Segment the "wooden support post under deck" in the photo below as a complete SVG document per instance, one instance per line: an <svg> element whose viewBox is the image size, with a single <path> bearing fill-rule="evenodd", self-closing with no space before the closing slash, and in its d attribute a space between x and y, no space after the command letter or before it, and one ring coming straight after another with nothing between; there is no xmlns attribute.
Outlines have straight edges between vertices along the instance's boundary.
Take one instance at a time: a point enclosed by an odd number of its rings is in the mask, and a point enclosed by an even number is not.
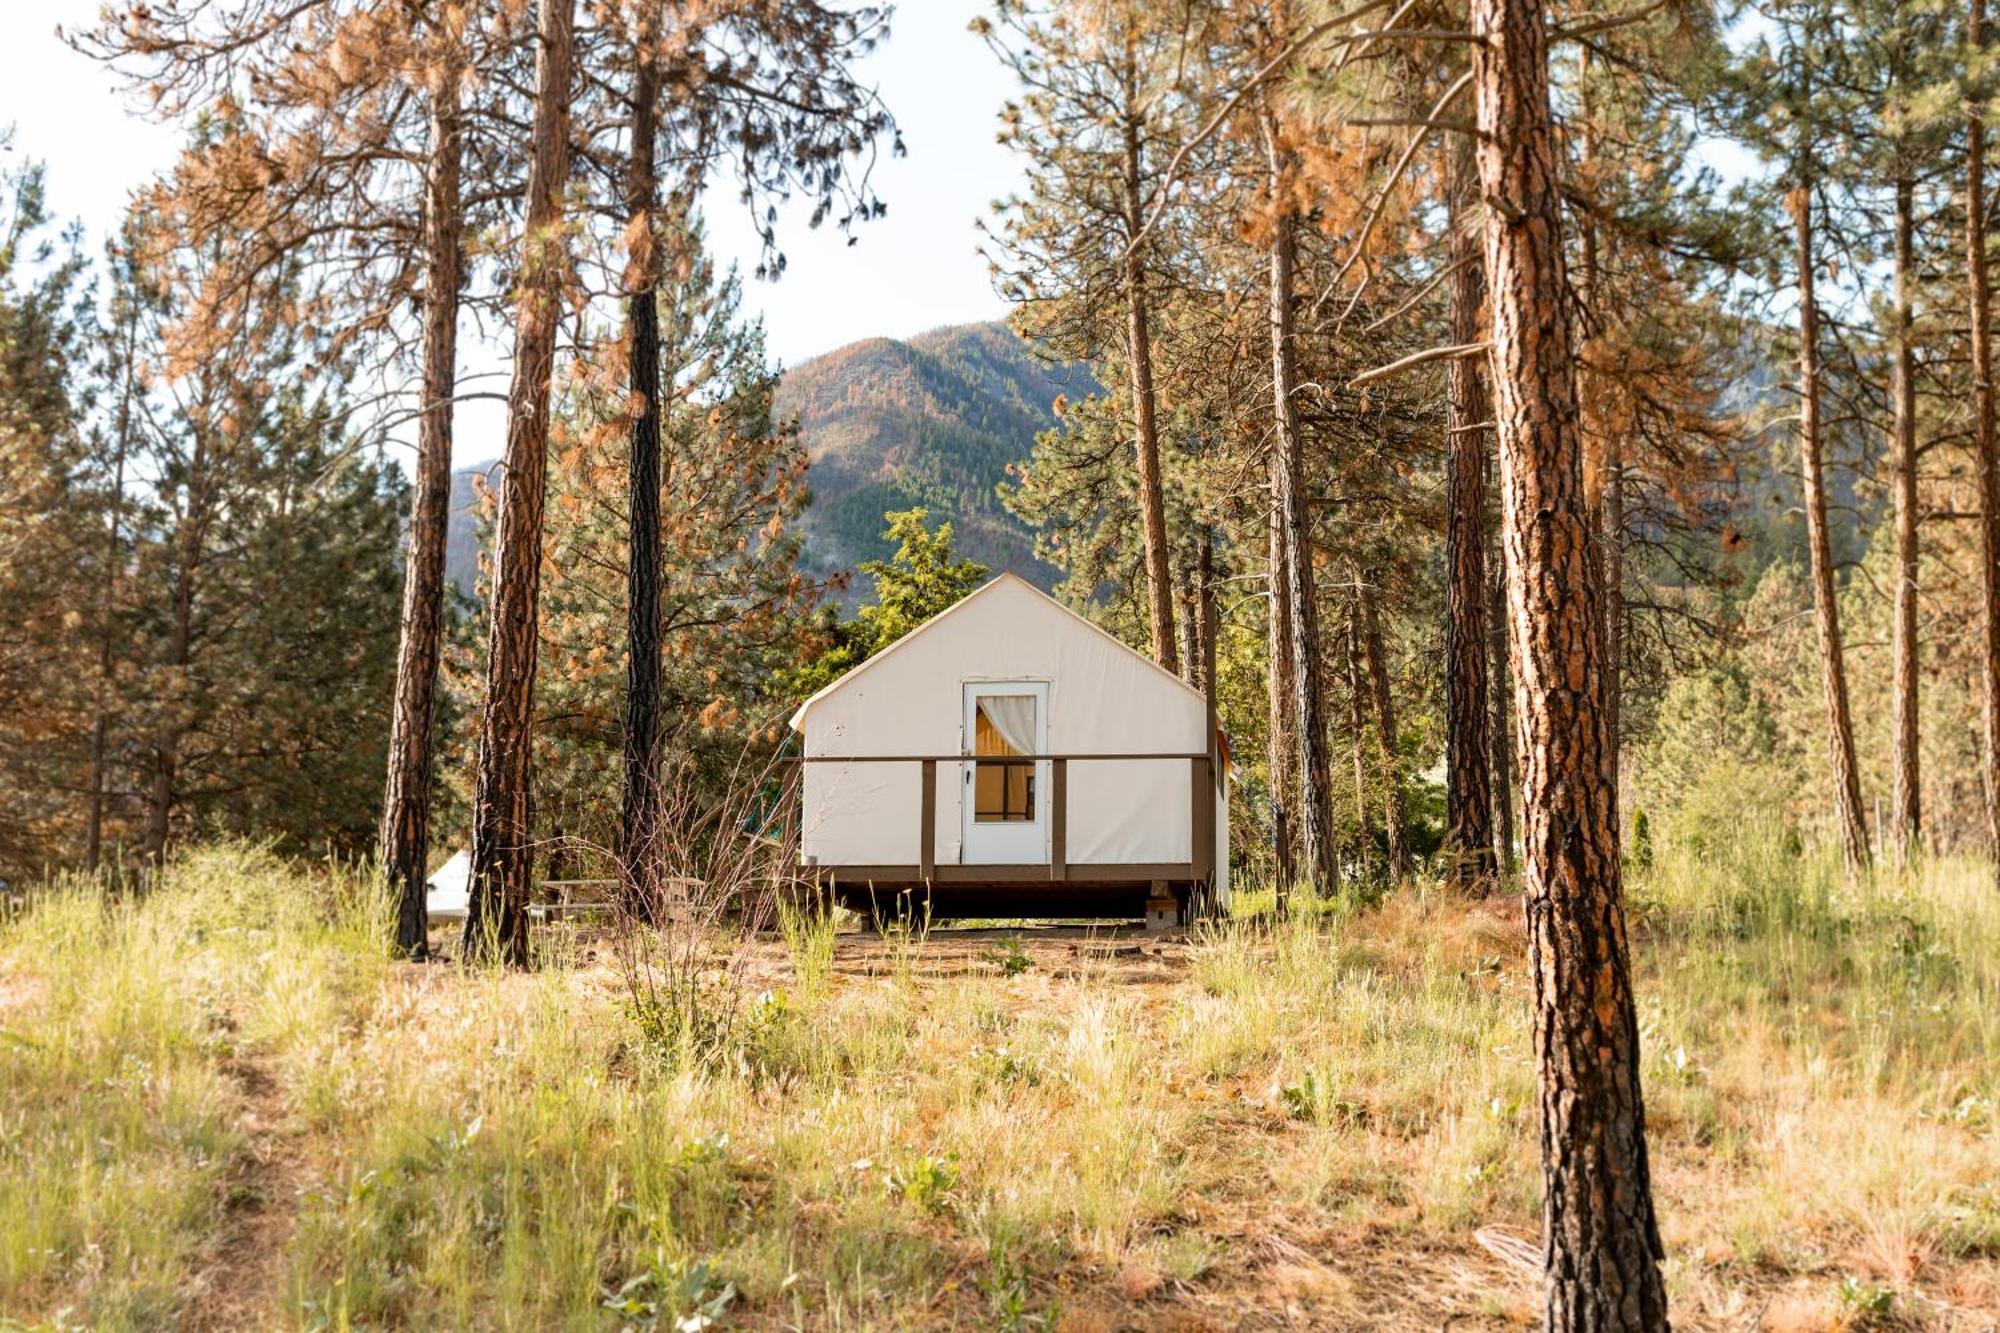
<svg viewBox="0 0 2000 1333"><path fill-rule="evenodd" d="M1049 878L1054 881L1065 881L1068 877L1066 834L1067 812L1067 759L1057 758L1052 761L1050 861Z"/></svg>
<svg viewBox="0 0 2000 1333"><path fill-rule="evenodd" d="M927 882L934 878L935 870L936 815L937 795L937 760L925 758L922 762L922 780L920 848L920 876Z"/></svg>
<svg viewBox="0 0 2000 1333"><path fill-rule="evenodd" d="M1191 858L1194 873L1212 886L1215 881L1214 863L1216 803L1210 777L1211 761L1207 755L1191 759L1192 817L1192 841Z"/></svg>

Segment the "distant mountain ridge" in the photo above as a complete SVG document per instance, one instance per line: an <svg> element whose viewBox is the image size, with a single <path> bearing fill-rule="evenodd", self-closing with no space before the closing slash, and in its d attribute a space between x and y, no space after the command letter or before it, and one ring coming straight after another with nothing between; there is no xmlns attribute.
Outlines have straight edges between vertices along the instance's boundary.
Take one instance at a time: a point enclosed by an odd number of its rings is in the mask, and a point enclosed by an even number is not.
<svg viewBox="0 0 2000 1333"><path fill-rule="evenodd" d="M1099 391L1083 365L1045 363L1003 322L941 327L904 340L872 337L811 359L786 372L776 397L779 417L797 417L812 460L808 478L814 499L805 517L808 567L821 574L849 568L890 551L881 538L884 512L922 505L937 519L953 521L960 553L1048 588L1059 574L1033 555L1033 532L1001 505L998 492L1010 466L1029 457L1035 436L1055 423L1054 400Z"/></svg>
<svg viewBox="0 0 2000 1333"><path fill-rule="evenodd" d="M891 552L882 538L884 512L923 505L933 520L953 522L960 554L1049 588L1059 573L1033 556L1033 531L1003 508L998 493L1009 466L1029 457L1035 436L1055 423L1054 401L1060 394L1078 398L1100 390L1085 366L1045 363L1003 322L945 326L906 339L868 338L810 359L785 372L775 399L778 419L797 418L812 462L807 478L813 498L804 518L805 564L814 574L829 575ZM497 485L498 462L454 470L447 569L450 580L469 595L478 576L477 477ZM850 601L867 592L866 586L850 589Z"/></svg>
<svg viewBox="0 0 2000 1333"><path fill-rule="evenodd" d="M479 572L480 538L478 519L480 496L479 483L483 480L489 488L498 488L502 464L497 460L453 470L447 533L446 572L447 581L468 596L474 595Z"/></svg>

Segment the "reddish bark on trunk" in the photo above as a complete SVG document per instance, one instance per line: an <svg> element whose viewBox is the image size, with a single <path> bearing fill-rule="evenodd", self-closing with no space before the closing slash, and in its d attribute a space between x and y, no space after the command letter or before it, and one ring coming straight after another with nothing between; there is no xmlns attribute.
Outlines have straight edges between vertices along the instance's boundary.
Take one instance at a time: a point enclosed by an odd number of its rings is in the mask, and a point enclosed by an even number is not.
<svg viewBox="0 0 2000 1333"><path fill-rule="evenodd" d="M1913 182L1906 178L1896 182L1893 313L1894 334L1893 421L1891 447L1894 486L1895 576L1892 637L1893 839L1899 857L1907 857L1917 847L1921 824L1917 599L1919 572L1916 408L1913 363L1911 279L1913 229Z"/></svg>
<svg viewBox="0 0 2000 1333"><path fill-rule="evenodd" d="M1639 1070L1639 1043L1623 908L1617 804L1607 719L1600 537L1585 491L1561 232L1562 207L1549 100L1545 17L1539 0L1472 0L1473 62L1492 336L1492 392L1501 459L1501 490L1510 615L1525 755L1526 913L1530 939L1544 1188L1546 1324L1550 1330L1660 1330L1668 1326L1661 1246L1652 1201Z"/></svg>
<svg viewBox="0 0 2000 1333"><path fill-rule="evenodd" d="M417 465L409 533L386 782L379 838L381 866L397 898L396 948L418 958L428 951L426 888L430 800L434 760L435 698L443 632L456 366L456 349L462 258L460 51L457 39L446 35L446 67L440 71L432 99L424 208L424 321Z"/></svg>
<svg viewBox="0 0 2000 1333"><path fill-rule="evenodd" d="M1480 893L1492 885L1495 866L1492 811L1495 798L1489 727L1486 511L1492 427L1482 359L1461 355L1450 360L1446 451L1446 535L1447 617L1445 630L1446 758L1447 827L1452 847L1451 875L1463 888ZM1484 286L1478 239L1465 216L1478 197L1469 143L1447 152L1448 262L1455 266L1449 290L1452 343L1463 346L1481 341Z"/></svg>
<svg viewBox="0 0 2000 1333"><path fill-rule="evenodd" d="M567 178L570 75L573 56L573 0L541 0L536 104L516 331L486 678L473 802L472 891L463 937L468 956L496 955L515 966L528 963L528 912L533 861L531 787L533 701L538 652L538 610L550 396L555 348L568 264L567 240L563 233L563 193Z"/></svg>

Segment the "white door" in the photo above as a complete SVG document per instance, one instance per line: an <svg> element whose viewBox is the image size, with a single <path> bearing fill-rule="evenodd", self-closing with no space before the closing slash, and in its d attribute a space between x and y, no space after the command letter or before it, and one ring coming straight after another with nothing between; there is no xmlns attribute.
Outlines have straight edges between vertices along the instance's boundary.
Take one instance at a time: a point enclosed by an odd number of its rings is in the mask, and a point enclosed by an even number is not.
<svg viewBox="0 0 2000 1333"><path fill-rule="evenodd" d="M1044 864L1048 857L1050 765L1045 761L1004 762L1011 757L1047 754L1047 682L968 682L964 688L964 753L987 759L962 764L962 864Z"/></svg>

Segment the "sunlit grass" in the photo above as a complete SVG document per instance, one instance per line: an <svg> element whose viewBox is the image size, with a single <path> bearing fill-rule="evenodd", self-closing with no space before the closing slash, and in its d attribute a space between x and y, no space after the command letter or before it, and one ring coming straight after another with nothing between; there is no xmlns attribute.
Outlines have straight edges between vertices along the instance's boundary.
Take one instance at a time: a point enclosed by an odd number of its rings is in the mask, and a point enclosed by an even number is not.
<svg viewBox="0 0 2000 1333"><path fill-rule="evenodd" d="M1520 1280L1478 1260L1474 1229L1539 1225L1525 958L1515 902L1464 903L1434 886L1409 886L1368 907L1334 904L1209 926L1143 985L1106 962L1036 952L1029 967L927 967L943 937L879 941L875 972L847 967L823 922L790 918L726 1051L699 1062L649 1051L605 950L579 936L533 974L390 963L379 946L379 902L354 882L225 848L193 859L142 903L56 888L0 933L0 1315L111 1327L168 1324L198 1301L245 1203L231 1194L258 1134L292 1135L294 1177L256 1205L294 1211L279 1279L260 1298L277 1324L326 1327L592 1328L713 1308L752 1326L996 1325L1065 1310L1086 1328L1110 1306L1265 1307L1354 1324L1428 1252L1491 1284L1466 1309L1532 1311ZM1777 1290L1797 1323L1838 1321L1861 1289L1979 1309L2000 1301L2000 905L1983 866L1944 862L1860 884L1751 830L1720 860L1662 859L1633 877L1633 917L1656 1184L1682 1322L1742 1325ZM246 1124L245 1064L274 1080L285 1123ZM1361 1268L1367 1254L1395 1257L1392 1275Z"/></svg>

